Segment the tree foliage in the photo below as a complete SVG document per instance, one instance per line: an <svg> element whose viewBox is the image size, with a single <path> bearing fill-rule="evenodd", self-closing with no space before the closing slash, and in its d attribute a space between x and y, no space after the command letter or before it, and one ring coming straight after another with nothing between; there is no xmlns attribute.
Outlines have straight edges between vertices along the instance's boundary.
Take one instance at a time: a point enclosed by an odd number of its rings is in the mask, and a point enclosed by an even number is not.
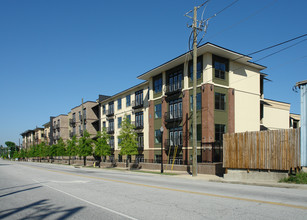
<svg viewBox="0 0 307 220"><path fill-rule="evenodd" d="M129 118L126 117L126 114L125 116L122 123L122 127L120 131L120 135L118 137L121 141L120 140L119 146L121 147L120 152L121 155L136 155L138 154L137 145L137 134L134 129L134 125L130 122Z"/></svg>
<svg viewBox="0 0 307 220"><path fill-rule="evenodd" d="M91 155L93 151L93 149L92 145L93 141L90 137L90 134L86 131L85 131L83 136L78 140L78 155L81 156L85 157Z"/></svg>
<svg viewBox="0 0 307 220"><path fill-rule="evenodd" d="M67 142L66 151L67 156L76 156L77 154L77 140L75 135L74 137L73 135L72 140L68 140Z"/></svg>
<svg viewBox="0 0 307 220"><path fill-rule="evenodd" d="M108 143L110 139L110 135L108 135L105 128L101 131L103 132L97 132L97 140L94 142L95 146L95 155L100 156L104 156L111 155L111 148L109 144Z"/></svg>

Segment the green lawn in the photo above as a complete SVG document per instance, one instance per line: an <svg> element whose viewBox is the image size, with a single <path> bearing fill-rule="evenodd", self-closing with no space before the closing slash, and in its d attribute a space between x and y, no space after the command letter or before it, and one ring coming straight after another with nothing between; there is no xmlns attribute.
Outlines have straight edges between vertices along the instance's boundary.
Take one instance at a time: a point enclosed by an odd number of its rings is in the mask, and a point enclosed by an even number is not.
<svg viewBox="0 0 307 220"><path fill-rule="evenodd" d="M288 183L303 184L307 184L307 173L303 172L300 172L295 175L292 175L287 178L285 178L279 181L282 182Z"/></svg>

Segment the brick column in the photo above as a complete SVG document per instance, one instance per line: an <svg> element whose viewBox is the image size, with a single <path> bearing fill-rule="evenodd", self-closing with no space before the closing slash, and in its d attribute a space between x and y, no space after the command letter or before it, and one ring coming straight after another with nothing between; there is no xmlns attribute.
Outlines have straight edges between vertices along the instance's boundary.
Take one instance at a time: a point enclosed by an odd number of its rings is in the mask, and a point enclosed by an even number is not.
<svg viewBox="0 0 307 220"><path fill-rule="evenodd" d="M212 162L212 144L214 141L215 130L214 121L214 85L210 84L206 84L202 86L202 142L205 143L202 147L203 147L202 152L202 161L205 162Z"/></svg>
<svg viewBox="0 0 307 220"><path fill-rule="evenodd" d="M167 155L164 149L165 149L166 145L165 140L166 140L168 135L168 131L165 125L165 116L167 112L167 103L165 97L166 96L162 97L161 112L162 110L162 125L164 129L163 132L163 160L165 161L167 159Z"/></svg>
<svg viewBox="0 0 307 220"><path fill-rule="evenodd" d="M148 132L149 138L149 158L147 159L153 160L154 158L154 140L155 136L154 131L154 101L152 100L150 101L149 102L149 112L148 116L149 128L149 134Z"/></svg>

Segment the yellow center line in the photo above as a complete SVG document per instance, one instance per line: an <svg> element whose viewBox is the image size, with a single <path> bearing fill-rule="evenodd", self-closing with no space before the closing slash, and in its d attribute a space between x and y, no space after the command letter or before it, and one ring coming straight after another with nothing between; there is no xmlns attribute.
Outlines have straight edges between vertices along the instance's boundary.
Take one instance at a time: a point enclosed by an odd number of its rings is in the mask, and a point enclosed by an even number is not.
<svg viewBox="0 0 307 220"><path fill-rule="evenodd" d="M287 207L300 209L307 210L307 206L294 205L290 204L275 202L267 201L252 199L244 198L229 196L214 194L201 192L197 192L188 190L177 189L165 187L151 185L136 183L119 180L111 179L107 178L90 176L86 175L70 173L69 172L52 170L45 168L37 167L29 165L24 165L33 168L44 170L46 170L50 172L58 173L68 175L80 177L106 181L120 183L132 185L136 186L140 186L144 187L157 189L171 191L175 192L179 192L191 194L207 196L221 198L236 200L243 201L259 203L274 205Z"/></svg>

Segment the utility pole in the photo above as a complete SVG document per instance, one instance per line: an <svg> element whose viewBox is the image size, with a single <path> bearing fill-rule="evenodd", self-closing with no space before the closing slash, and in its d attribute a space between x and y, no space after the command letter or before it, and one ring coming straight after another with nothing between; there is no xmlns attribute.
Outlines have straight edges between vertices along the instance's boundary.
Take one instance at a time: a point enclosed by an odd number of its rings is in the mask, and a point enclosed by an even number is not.
<svg viewBox="0 0 307 220"><path fill-rule="evenodd" d="M207 30L208 23L209 21L212 17L205 19L201 18L201 20L197 20L197 10L201 8L202 7L206 8L206 6L205 5L211 0L208 0L199 6L195 6L193 11L191 10L185 14L185 16L191 19L193 19L193 22L191 26L187 26L192 28L193 34L193 88L193 107L192 124L193 134L192 132L193 138L193 147L192 176L197 176L197 47L198 43L197 40L197 36L199 32L204 32L204 36ZM193 12L194 13L193 18L188 14L192 13ZM202 37L199 43L200 43L203 37ZM213 17L216 16L215 14Z"/></svg>
<svg viewBox="0 0 307 220"><path fill-rule="evenodd" d="M192 170L192 176L197 176L197 108L197 102L197 97L196 99L197 94L196 90L197 84L197 8L195 5L194 9L193 24L192 29L193 27L193 160L192 165L193 163Z"/></svg>

